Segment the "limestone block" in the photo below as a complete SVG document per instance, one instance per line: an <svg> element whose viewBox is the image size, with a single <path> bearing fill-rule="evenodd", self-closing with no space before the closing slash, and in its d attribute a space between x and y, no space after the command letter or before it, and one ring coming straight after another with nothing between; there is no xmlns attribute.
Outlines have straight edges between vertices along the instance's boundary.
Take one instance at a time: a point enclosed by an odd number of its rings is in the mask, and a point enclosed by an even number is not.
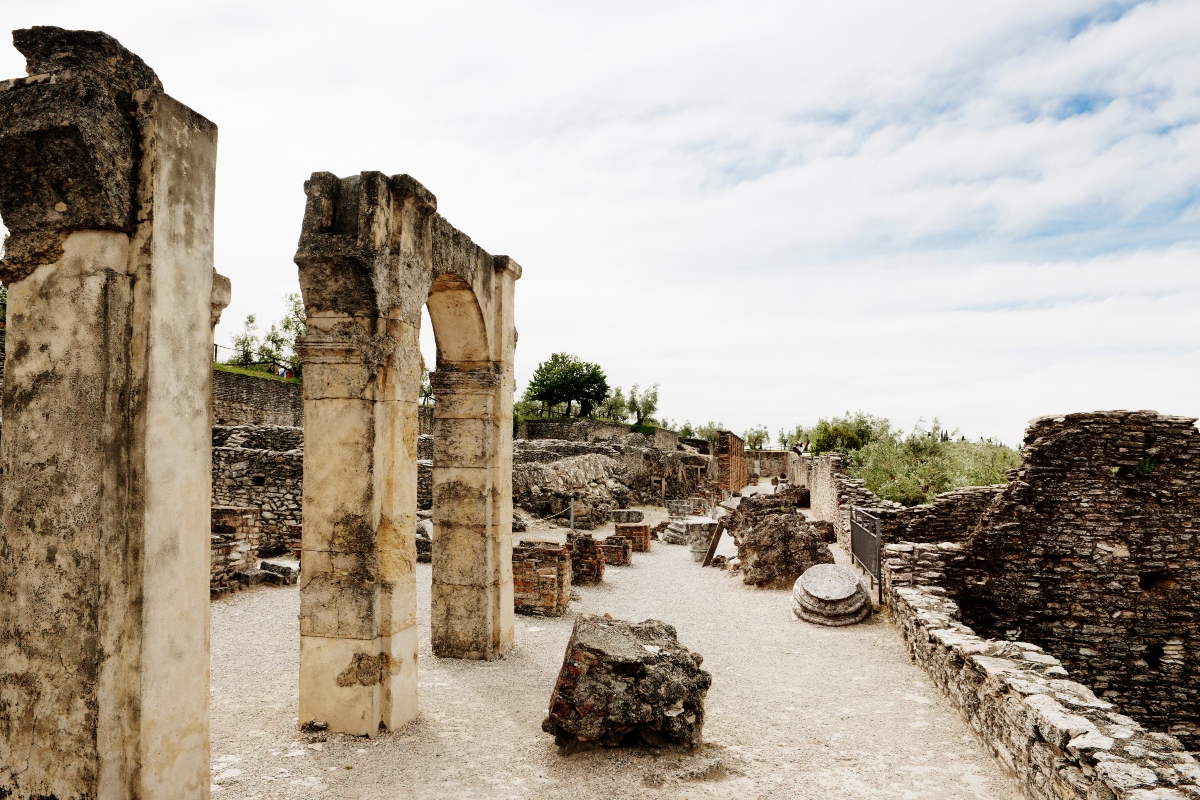
<svg viewBox="0 0 1200 800"><path fill-rule="evenodd" d="M615 746L639 741L658 747L693 748L700 744L704 720L704 700L711 683L711 674L700 669L703 659L680 644L674 627L652 619L638 624L583 613L577 617L562 666L550 699L548 716L542 724L543 730L554 735L559 745L567 749L592 744Z"/></svg>
<svg viewBox="0 0 1200 800"><path fill-rule="evenodd" d="M805 571L795 582L792 595L792 611L797 618L817 624L834 627L854 624L864 619L871 611L870 599L854 572L847 568L832 564L817 564Z"/></svg>

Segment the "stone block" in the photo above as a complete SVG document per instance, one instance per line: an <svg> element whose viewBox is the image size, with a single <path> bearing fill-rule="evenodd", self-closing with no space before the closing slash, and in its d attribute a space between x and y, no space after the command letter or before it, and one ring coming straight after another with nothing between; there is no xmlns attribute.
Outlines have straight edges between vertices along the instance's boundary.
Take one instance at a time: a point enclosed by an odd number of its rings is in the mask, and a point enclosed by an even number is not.
<svg viewBox="0 0 1200 800"><path fill-rule="evenodd" d="M679 643L674 627L653 619L637 624L583 613L577 617L559 676L551 695L548 715L541 726L565 749L591 745L616 746L641 742L658 747L694 748L701 742L706 694L711 685L711 675L700 668L704 659Z"/></svg>
<svg viewBox="0 0 1200 800"><path fill-rule="evenodd" d="M615 509L610 512L613 522L617 524L628 523L642 523L644 520L644 512L634 509Z"/></svg>

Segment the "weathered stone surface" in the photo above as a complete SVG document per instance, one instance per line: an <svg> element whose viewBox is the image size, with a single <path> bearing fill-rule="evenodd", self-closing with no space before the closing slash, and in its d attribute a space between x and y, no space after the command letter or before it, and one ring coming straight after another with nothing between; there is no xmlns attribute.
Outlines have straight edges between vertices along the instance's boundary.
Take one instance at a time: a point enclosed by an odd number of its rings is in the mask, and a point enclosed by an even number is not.
<svg viewBox="0 0 1200 800"><path fill-rule="evenodd" d="M0 473L0 758L0 795L8 797L199 797L208 790L208 611L211 552L208 460L213 322L228 299L228 282L213 273L213 202L215 185L216 127L164 93L152 71L105 33L33 27L13 34L31 76L0 82L0 213L9 232L0 274L9 291Z"/></svg>
<svg viewBox="0 0 1200 800"><path fill-rule="evenodd" d="M824 539L822 528L797 515L775 513L758 519L754 527L735 536L745 584L773 588L790 588L806 570L817 564L832 564L834 559Z"/></svg>
<svg viewBox="0 0 1200 800"><path fill-rule="evenodd" d="M919 544L891 544L884 569L887 604L913 658L966 718L986 748L1013 774L1027 796L1040 800L1095 800L1099 798L1155 798L1183 800L1200 796L1200 766L1175 737L1147 731L1084 686L1071 680L1059 661L1032 644L981 638L961 622L959 609L929 572L918 567L916 553L921 553L925 568L954 555L952 550L918 550Z"/></svg>
<svg viewBox="0 0 1200 800"><path fill-rule="evenodd" d="M615 524L640 523L644 522L644 512L634 509L615 509L610 512L612 520Z"/></svg>
<svg viewBox="0 0 1200 800"><path fill-rule="evenodd" d="M795 616L809 622L834 627L849 625L863 620L871 611L870 598L852 570L833 564L824 563L812 566L801 575L794 584L792 598L792 609Z"/></svg>
<svg viewBox="0 0 1200 800"><path fill-rule="evenodd" d="M708 517L692 516L684 516L671 519L661 537L663 542L670 544L687 545L696 540L703 539L706 543L718 525L717 521Z"/></svg>
<svg viewBox="0 0 1200 800"><path fill-rule="evenodd" d="M432 560L432 543L434 530L432 521L428 519L418 519L416 526L416 541L417 561L423 563L430 563Z"/></svg>
<svg viewBox="0 0 1200 800"><path fill-rule="evenodd" d="M212 506L211 511L210 564L210 595L214 597L236 589L240 584L236 575L240 571L257 567L260 541L259 509L250 507Z"/></svg>
<svg viewBox="0 0 1200 800"><path fill-rule="evenodd" d="M302 524L303 477L303 428L268 425L214 426L212 430L212 499L214 506L254 507L259 515L258 553L264 557L278 556L290 551L292 530Z"/></svg>
<svg viewBox="0 0 1200 800"><path fill-rule="evenodd" d="M577 617L561 670L549 702L549 713L542 726L565 749L593 743L611 747L640 741L658 747L694 748L701 742L705 696L711 685L711 674L701 669L702 657L679 644L674 627L653 619L637 624L583 613Z"/></svg>

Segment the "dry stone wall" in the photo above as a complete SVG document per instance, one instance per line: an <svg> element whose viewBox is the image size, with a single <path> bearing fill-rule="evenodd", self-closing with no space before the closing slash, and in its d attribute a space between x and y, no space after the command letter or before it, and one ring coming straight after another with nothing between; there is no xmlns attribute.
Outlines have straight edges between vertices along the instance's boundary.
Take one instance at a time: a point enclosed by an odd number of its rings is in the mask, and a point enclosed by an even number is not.
<svg viewBox="0 0 1200 800"><path fill-rule="evenodd" d="M964 716L984 747L1012 773L1027 795L1038 800L1095 800L1115 798L1178 800L1200 797L1200 767L1176 737L1148 731L1083 685L1072 680L1060 661L1034 644L981 638L961 622L958 605L947 596L942 581L964 557L958 544L902 543L888 545L884 570L886 593L894 623L900 628L911 656Z"/></svg>
<svg viewBox="0 0 1200 800"><path fill-rule="evenodd" d="M222 426L253 425L268 425L294 427L303 427L303 401L301 384L251 376L219 370L213 370L213 414L214 424Z"/></svg>
<svg viewBox="0 0 1200 800"><path fill-rule="evenodd" d="M1200 436L1193 419L1142 412L1097 412L1035 419L1026 432L1023 463L966 544L958 601L967 622L989 636L1026 639L1047 649L1103 697L1150 728L1179 736L1192 749L1200 749Z"/></svg>
<svg viewBox="0 0 1200 800"><path fill-rule="evenodd" d="M213 428L212 469L212 502L214 506L252 507L258 510L261 518L260 551L262 555L276 555L289 551L292 538L302 523L303 429L280 426L219 426Z"/></svg>
<svg viewBox="0 0 1200 800"><path fill-rule="evenodd" d="M257 567L260 532L258 509L249 507L215 506L211 509L210 570L210 595L214 597L238 588L237 572Z"/></svg>

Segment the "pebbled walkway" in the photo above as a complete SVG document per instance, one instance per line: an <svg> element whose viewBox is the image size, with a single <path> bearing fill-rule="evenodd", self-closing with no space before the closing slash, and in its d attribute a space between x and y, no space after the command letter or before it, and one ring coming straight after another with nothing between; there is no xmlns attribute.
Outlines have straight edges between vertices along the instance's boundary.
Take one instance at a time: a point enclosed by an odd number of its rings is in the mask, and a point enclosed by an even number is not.
<svg viewBox="0 0 1200 800"><path fill-rule="evenodd" d="M651 616L674 624L684 645L703 654L714 683L708 697L704 748L692 754L620 749L561 756L539 725L571 630L572 616L555 619L518 617L514 652L498 663L463 662L433 658L428 645L430 565L419 564L421 717L405 729L371 740L335 735L310 737L296 731L298 590L262 587L213 602L212 609L212 749L215 798L537 798L543 800L598 798L889 798L1018 800L1020 793L995 762L984 754L962 721L911 662L885 613L849 628L825 629L792 618L788 591L746 588L735 575L693 564L685 547L654 542L650 554L636 554L633 567L607 569L602 586L580 588L571 609L640 621ZM561 538L561 532L539 526L520 537Z"/></svg>

